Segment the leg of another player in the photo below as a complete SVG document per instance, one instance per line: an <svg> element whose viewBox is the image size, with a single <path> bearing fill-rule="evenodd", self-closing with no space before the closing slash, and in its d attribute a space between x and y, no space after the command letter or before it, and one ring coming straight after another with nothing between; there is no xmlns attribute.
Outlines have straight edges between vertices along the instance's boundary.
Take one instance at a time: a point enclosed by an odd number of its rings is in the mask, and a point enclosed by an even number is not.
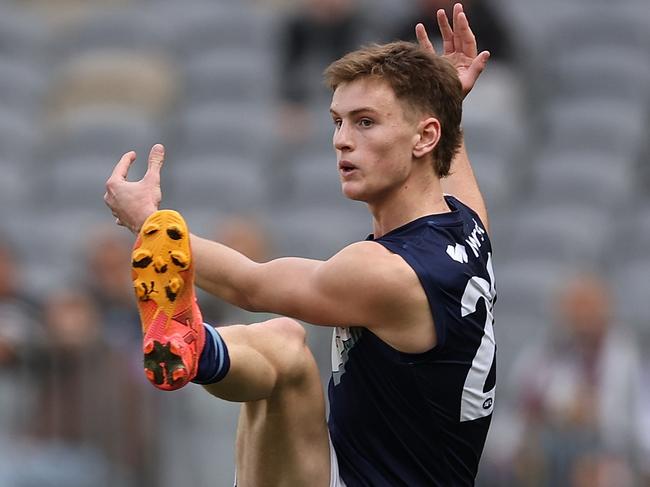
<svg viewBox="0 0 650 487"><path fill-rule="evenodd" d="M305 329L297 322L287 318L279 318L262 323L220 327L219 332L228 349L231 369L221 382L204 386L210 393L220 398L243 403L238 428L236 452L238 487L286 486L297 487L329 487L330 455L324 396L317 365L305 341Z"/></svg>

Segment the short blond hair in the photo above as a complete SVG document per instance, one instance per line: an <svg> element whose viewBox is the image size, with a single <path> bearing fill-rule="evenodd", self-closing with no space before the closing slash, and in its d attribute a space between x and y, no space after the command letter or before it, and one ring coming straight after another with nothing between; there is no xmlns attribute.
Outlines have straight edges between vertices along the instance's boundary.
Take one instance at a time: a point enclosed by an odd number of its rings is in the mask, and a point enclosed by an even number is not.
<svg viewBox="0 0 650 487"><path fill-rule="evenodd" d="M341 84L365 77L373 77L387 81L393 90L398 100L406 102L408 110L433 116L437 118L441 126L441 137L433 153L434 168L439 178L449 174L452 159L460 146L462 134L460 126L462 115L462 87L455 68L446 59L424 50L414 43L399 41L381 45L374 44L352 52L334 62L325 70L324 75L327 86L334 90Z"/></svg>

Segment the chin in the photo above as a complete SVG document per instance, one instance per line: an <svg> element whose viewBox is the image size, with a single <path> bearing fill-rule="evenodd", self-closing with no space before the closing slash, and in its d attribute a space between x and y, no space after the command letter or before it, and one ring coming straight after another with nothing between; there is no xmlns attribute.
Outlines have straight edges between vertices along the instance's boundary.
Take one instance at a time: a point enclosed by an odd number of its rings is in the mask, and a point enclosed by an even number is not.
<svg viewBox="0 0 650 487"><path fill-rule="evenodd" d="M356 201L360 201L365 202L366 200L366 196L362 190L362 189L357 187L355 188L353 184L345 183L342 186L342 194L348 199Z"/></svg>

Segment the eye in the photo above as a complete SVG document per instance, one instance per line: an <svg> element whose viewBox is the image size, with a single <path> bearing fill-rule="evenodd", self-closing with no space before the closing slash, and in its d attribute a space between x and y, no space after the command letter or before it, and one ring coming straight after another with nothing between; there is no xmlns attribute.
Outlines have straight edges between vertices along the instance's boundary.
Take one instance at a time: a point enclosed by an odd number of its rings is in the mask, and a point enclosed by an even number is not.
<svg viewBox="0 0 650 487"><path fill-rule="evenodd" d="M336 129L340 128L342 123L341 119L335 118L337 119L333 119L333 123Z"/></svg>
<svg viewBox="0 0 650 487"><path fill-rule="evenodd" d="M372 127L374 125L374 121L368 118L361 118L358 123L361 127L366 128Z"/></svg>

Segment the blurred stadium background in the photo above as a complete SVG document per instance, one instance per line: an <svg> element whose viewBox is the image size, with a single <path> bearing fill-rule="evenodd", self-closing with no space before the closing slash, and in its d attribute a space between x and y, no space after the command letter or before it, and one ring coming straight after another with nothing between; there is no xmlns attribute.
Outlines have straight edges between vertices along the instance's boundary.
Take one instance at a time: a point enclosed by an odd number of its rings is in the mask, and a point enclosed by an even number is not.
<svg viewBox="0 0 650 487"><path fill-rule="evenodd" d="M0 486L231 486L237 406L212 399L197 386L170 395L151 389L142 375L139 327L127 274L131 235L115 225L103 202L104 184L118 158L129 149L139 151L132 178L142 176L151 144L164 142L168 154L163 176L163 206L182 210L195 233L219 239L260 260L288 254L325 259L346 243L365 238L371 227L364 207L341 198L331 143L328 97L319 76L330 60L364 42L392 40L410 30L415 20L450 2L439 0L195 0L3 0L0 4ZM475 0L463 2L482 48L493 51L493 60L465 104L464 125L469 152L490 210L498 294L495 329L499 348L499 400L478 479L480 486L649 486L650 422L650 219L648 117L650 110L650 7L647 0ZM201 295L207 319L213 323L262 320ZM326 381L329 364L329 330L310 329L310 340Z"/></svg>

